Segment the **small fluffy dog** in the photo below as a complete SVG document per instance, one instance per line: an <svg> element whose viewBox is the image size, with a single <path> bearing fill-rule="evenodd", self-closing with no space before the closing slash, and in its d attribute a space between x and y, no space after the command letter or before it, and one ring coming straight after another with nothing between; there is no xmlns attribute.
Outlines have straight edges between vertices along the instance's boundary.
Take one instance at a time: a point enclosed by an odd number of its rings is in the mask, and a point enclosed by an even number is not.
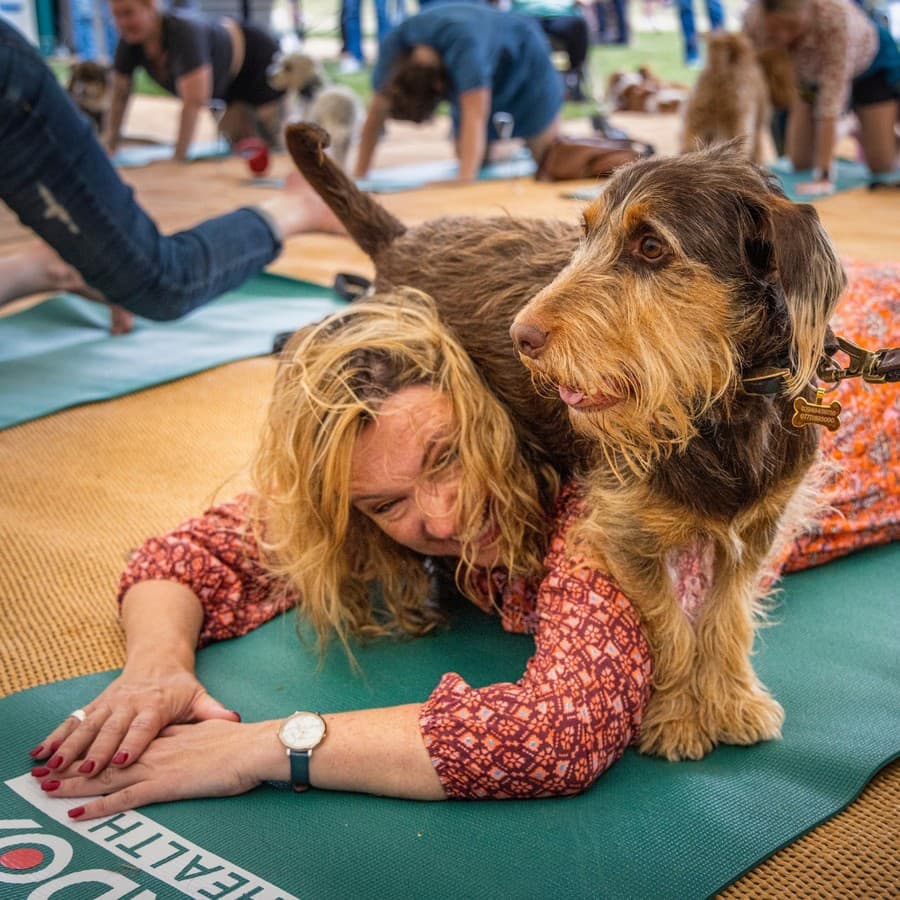
<svg viewBox="0 0 900 900"><path fill-rule="evenodd" d="M83 61L74 64L71 68L69 76L68 91L74 102L92 121L98 133L103 131L110 100L109 81L109 71L106 66L90 61Z"/></svg>
<svg viewBox="0 0 900 900"><path fill-rule="evenodd" d="M287 145L296 165L375 263L377 290L408 285L429 293L511 415L526 455L579 473L588 498L580 535L589 558L612 573L639 611L654 652L654 693L642 725L640 749L673 759L702 757L716 742L748 744L778 736L784 712L756 678L749 660L770 557L804 511L805 478L817 455L818 429L792 425L793 398L813 398L809 382L825 351L828 319L845 283L842 267L813 207L789 202L772 176L749 162L737 142L670 159L641 161L617 171L599 199L585 209L580 226L548 220L458 217L440 219L409 229L361 191L321 152L328 137L312 126L294 125L287 130ZM509 328L525 367L506 350Z"/></svg>
<svg viewBox="0 0 900 900"><path fill-rule="evenodd" d="M330 154L345 169L351 147L357 141L364 114L362 103L358 97L349 87L326 84L326 76L319 61L300 50L279 56L270 66L267 74L269 83L276 89L286 91L289 103L294 107L287 112L287 120L311 122L324 128L331 136Z"/></svg>
<svg viewBox="0 0 900 900"><path fill-rule="evenodd" d="M640 66L636 72L616 72L609 76L606 94L607 101L611 109L621 111L660 113L672 113L680 110L687 98L689 90L685 85L664 82L647 66Z"/></svg>
<svg viewBox="0 0 900 900"><path fill-rule="evenodd" d="M743 137L752 162L762 163L771 146L769 128L771 113L768 86L752 45L745 35L738 33L713 32L707 36L707 61L688 99L685 110L681 148L685 153L703 146Z"/></svg>

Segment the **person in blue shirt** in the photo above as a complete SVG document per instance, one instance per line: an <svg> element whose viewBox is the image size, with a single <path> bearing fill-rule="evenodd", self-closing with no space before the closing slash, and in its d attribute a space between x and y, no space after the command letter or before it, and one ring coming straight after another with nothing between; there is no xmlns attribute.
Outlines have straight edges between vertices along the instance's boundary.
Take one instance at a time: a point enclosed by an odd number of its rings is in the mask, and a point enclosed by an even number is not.
<svg viewBox="0 0 900 900"><path fill-rule="evenodd" d="M370 104L359 145L355 175L363 178L369 170L376 146L388 117L420 123L431 118L441 100L450 103L460 180L473 180L486 157L488 146L494 139L521 137L538 163L559 131L559 115L564 96L562 78L552 65L548 41L535 20L472 3L437 4L399 24L384 41L373 74L374 96Z"/></svg>

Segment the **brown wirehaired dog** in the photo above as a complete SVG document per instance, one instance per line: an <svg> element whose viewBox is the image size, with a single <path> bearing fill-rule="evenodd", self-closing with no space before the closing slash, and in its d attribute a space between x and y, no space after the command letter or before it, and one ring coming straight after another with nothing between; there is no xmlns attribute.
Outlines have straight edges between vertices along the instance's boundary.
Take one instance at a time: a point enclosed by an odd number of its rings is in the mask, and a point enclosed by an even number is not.
<svg viewBox="0 0 900 900"><path fill-rule="evenodd" d="M582 533L592 560L606 566L638 607L654 651L655 692L642 727L641 750L673 758L700 757L717 742L752 743L779 734L782 709L760 686L749 660L767 560L796 511L800 486L817 453L818 430L791 426L792 399L810 394L808 383L823 352L829 315L845 283L842 268L813 208L789 203L771 176L748 162L738 146L730 145L673 159L643 161L616 172L600 199L584 210L582 228L548 220L445 218L408 230L335 168L322 151L328 136L310 126L292 126L287 133L287 146L297 166L375 262L377 289L409 285L433 295L444 321L457 333L485 378L509 409L526 455L568 469L579 467L589 499ZM693 624L684 613L677 588L705 582L706 592L692 591L700 609ZM532 375L505 349L514 319L513 336Z"/></svg>
<svg viewBox="0 0 900 900"><path fill-rule="evenodd" d="M654 651L654 692L641 731L641 750L673 758L699 758L718 742L748 744L778 736L784 712L756 678L750 659L768 566L803 512L804 479L817 456L818 428L793 426L794 397L814 398L810 383L824 352L830 315L846 283L842 267L813 207L789 203L762 170L744 161L740 147L733 144L669 160L641 162L620 171L583 215L584 238L566 268L518 314L510 331L539 388L555 390L569 407L573 428L592 442L597 453L584 476L587 512L579 530L593 560L604 564L638 608Z"/></svg>
<svg viewBox="0 0 900 900"><path fill-rule="evenodd" d="M707 61L697 80L685 106L681 152L690 152L704 146L743 137L752 162L762 163L770 145L769 130L771 111L768 86L752 45L745 35L738 33L715 32L707 35Z"/></svg>

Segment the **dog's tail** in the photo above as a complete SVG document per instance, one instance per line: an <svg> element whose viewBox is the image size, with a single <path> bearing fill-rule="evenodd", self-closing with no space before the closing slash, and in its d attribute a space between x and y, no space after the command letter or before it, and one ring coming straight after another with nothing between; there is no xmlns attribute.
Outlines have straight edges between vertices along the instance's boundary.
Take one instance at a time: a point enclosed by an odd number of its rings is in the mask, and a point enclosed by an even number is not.
<svg viewBox="0 0 900 900"><path fill-rule="evenodd" d="M297 168L331 209L363 251L374 259L398 237L406 232L406 227L369 195L359 190L350 178L324 152L330 141L329 134L323 129L311 123L294 123L286 128L286 145Z"/></svg>

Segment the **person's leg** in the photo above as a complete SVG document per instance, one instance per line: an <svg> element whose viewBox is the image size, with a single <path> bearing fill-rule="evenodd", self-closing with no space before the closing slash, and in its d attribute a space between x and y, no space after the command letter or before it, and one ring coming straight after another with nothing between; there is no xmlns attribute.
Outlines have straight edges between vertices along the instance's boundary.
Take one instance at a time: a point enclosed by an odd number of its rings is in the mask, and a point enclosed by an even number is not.
<svg viewBox="0 0 900 900"><path fill-rule="evenodd" d="M711 31L715 31L723 29L725 20L724 11L722 4L719 0L706 0L706 5Z"/></svg>
<svg viewBox="0 0 900 900"><path fill-rule="evenodd" d="M346 37L347 52L360 63L365 63L362 45L361 17L360 0L342 0L342 21L344 33Z"/></svg>
<svg viewBox="0 0 900 900"><path fill-rule="evenodd" d="M794 171L807 171L813 167L814 134L813 106L799 99L789 110L786 133L786 152L792 164Z"/></svg>
<svg viewBox="0 0 900 900"><path fill-rule="evenodd" d="M377 30L377 37L379 45L383 42L392 29L394 24L394 19L388 8L388 0L374 0Z"/></svg>
<svg viewBox="0 0 900 900"><path fill-rule="evenodd" d="M627 5L626 0L613 0L613 5L616 17L618 28L618 34L616 43L624 45L629 44L630 40Z"/></svg>
<svg viewBox="0 0 900 900"><path fill-rule="evenodd" d="M32 229L111 302L119 303L135 313L157 319L175 318L245 281L278 255L281 243L266 218L249 208L212 219L180 234L165 238L134 199L132 190L122 182L94 135L91 124L80 115L40 56L14 29L0 19L0 196L26 226Z"/></svg>
<svg viewBox="0 0 900 900"><path fill-rule="evenodd" d="M694 19L693 0L678 0L679 15L684 43L684 57L687 64L696 64L699 60L699 50Z"/></svg>
<svg viewBox="0 0 900 900"><path fill-rule="evenodd" d="M862 106L855 109L860 125L860 140L867 165L874 175L889 173L898 168L898 148L895 128L900 112L900 103L894 100Z"/></svg>

